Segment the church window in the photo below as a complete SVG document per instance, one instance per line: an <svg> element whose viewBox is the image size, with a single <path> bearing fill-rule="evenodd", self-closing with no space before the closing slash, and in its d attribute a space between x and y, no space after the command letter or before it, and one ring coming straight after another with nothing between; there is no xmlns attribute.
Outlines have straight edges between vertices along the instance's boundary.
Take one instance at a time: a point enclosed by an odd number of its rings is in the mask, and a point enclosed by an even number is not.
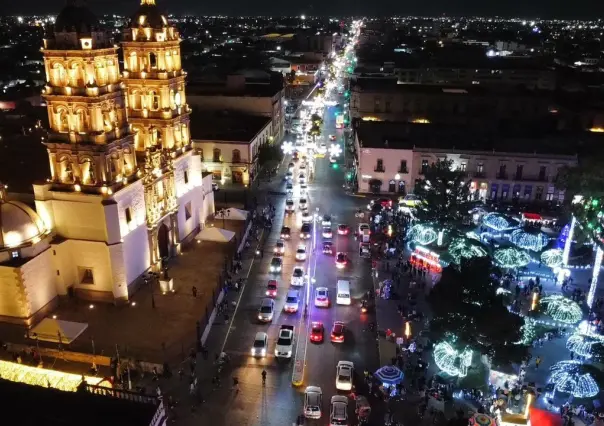
<svg viewBox="0 0 604 426"><path fill-rule="evenodd" d="M130 70L134 72L138 72L139 67L138 66L138 58L136 52L132 52L130 55Z"/></svg>
<svg viewBox="0 0 604 426"><path fill-rule="evenodd" d="M58 128L59 132L68 132L69 130L69 126L68 113L65 109L61 109L58 113L59 115L59 119Z"/></svg>
<svg viewBox="0 0 604 426"><path fill-rule="evenodd" d="M66 71L62 64L58 63L56 63L53 67L53 72L54 76L52 83L57 86L67 86L68 84L68 80Z"/></svg>
<svg viewBox="0 0 604 426"><path fill-rule="evenodd" d="M131 209L130 207L127 207L125 210L126 223L129 224L132 222L132 218Z"/></svg>
<svg viewBox="0 0 604 426"><path fill-rule="evenodd" d="M151 107L149 108L154 111L155 111L159 110L160 106L160 98L159 94L155 91L150 91L149 93L150 103Z"/></svg>
<svg viewBox="0 0 604 426"><path fill-rule="evenodd" d="M183 176L184 178L184 183L187 184L189 183L189 177L188 170L184 170Z"/></svg>
<svg viewBox="0 0 604 426"><path fill-rule="evenodd" d="M141 110L142 108L142 98L140 93L138 90L134 90L132 93L131 97L132 101L132 109L135 110Z"/></svg>

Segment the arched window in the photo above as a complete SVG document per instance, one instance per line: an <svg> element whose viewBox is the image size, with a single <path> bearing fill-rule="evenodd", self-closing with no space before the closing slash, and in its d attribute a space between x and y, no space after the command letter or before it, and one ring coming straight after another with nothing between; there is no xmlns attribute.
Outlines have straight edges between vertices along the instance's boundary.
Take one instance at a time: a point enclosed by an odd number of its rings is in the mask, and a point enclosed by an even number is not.
<svg viewBox="0 0 604 426"><path fill-rule="evenodd" d="M170 101L170 107L171 109L175 109L177 105L176 101L176 97L175 93L173 89L170 89L169 97Z"/></svg>
<svg viewBox="0 0 604 426"><path fill-rule="evenodd" d="M142 108L142 98L139 90L134 90L131 95L131 106L133 110L141 110Z"/></svg>
<svg viewBox="0 0 604 426"><path fill-rule="evenodd" d="M130 70L134 72L138 72L139 70L137 53L135 52L131 52L130 55L130 62L129 66Z"/></svg>
<svg viewBox="0 0 604 426"><path fill-rule="evenodd" d="M232 151L232 163L240 163L241 161L241 155L239 150L237 149L236 149Z"/></svg>
<svg viewBox="0 0 604 426"><path fill-rule="evenodd" d="M165 54L166 70L168 71L172 71L174 67L173 66L172 58L170 53L168 50Z"/></svg>
<svg viewBox="0 0 604 426"><path fill-rule="evenodd" d="M65 183L70 183L74 182L74 174L70 158L64 155L59 161L60 168L61 172L60 180Z"/></svg>
<svg viewBox="0 0 604 426"><path fill-rule="evenodd" d="M151 52L148 57L149 61L149 65L151 69L156 69L157 67L157 57L155 53Z"/></svg>
<svg viewBox="0 0 604 426"><path fill-rule="evenodd" d="M82 173L82 183L86 185L96 185L96 180L95 165L92 159L88 158L83 161L81 165Z"/></svg>
<svg viewBox="0 0 604 426"><path fill-rule="evenodd" d="M86 132L88 129L88 124L87 115L86 111L82 108L81 108L76 111L76 130L79 132Z"/></svg>
<svg viewBox="0 0 604 426"><path fill-rule="evenodd" d="M57 127L59 132L67 132L70 130L69 125L69 118L68 111L63 108L58 111L58 120Z"/></svg>
<svg viewBox="0 0 604 426"><path fill-rule="evenodd" d="M183 145L187 145L189 142L189 137L188 128L187 124L183 124L185 123L181 124L181 141Z"/></svg>
<svg viewBox="0 0 604 426"><path fill-rule="evenodd" d="M157 128L151 128L150 131L150 135L149 140L150 146L156 146L159 142L159 133Z"/></svg>
<svg viewBox="0 0 604 426"><path fill-rule="evenodd" d="M144 134L140 127L133 127L134 137L134 144L135 148L137 151L141 151L145 149L144 142Z"/></svg>
<svg viewBox="0 0 604 426"><path fill-rule="evenodd" d="M217 148L216 147L213 151L213 161L216 162L221 162L221 150Z"/></svg>
<svg viewBox="0 0 604 426"><path fill-rule="evenodd" d="M84 75L84 71L80 63L71 63L70 80L70 85L76 87L83 87L85 84Z"/></svg>
<svg viewBox="0 0 604 426"><path fill-rule="evenodd" d="M68 86L68 80L66 71L62 64L56 62L53 66L53 74L51 79L51 83L56 86L63 87Z"/></svg>
<svg viewBox="0 0 604 426"><path fill-rule="evenodd" d="M156 91L153 90L149 91L149 101L150 109L153 111L158 111L160 108L160 97L159 95Z"/></svg>

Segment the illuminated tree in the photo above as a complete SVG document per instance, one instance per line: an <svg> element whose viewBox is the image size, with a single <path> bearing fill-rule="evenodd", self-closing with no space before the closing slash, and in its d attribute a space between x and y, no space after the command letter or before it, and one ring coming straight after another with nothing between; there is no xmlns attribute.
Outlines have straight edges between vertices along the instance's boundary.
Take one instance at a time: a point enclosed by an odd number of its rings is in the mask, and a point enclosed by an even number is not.
<svg viewBox="0 0 604 426"><path fill-rule="evenodd" d="M508 311L502 295L497 293L498 284L492 275L493 269L488 256L469 259L461 259L461 267L450 267L444 269L440 280L429 295L429 301L433 315L430 325L430 330L435 340L449 340L451 336L455 336L455 348L462 351L466 348L490 357L494 363L503 365L521 361L527 350L526 346L514 344L522 340L521 326L525 323L521 317Z"/></svg>
<svg viewBox="0 0 604 426"><path fill-rule="evenodd" d="M445 159L436 162L429 166L416 186L414 192L422 202L417 206L416 217L423 222L433 222L439 227L445 227L460 223L469 210L469 187L470 181L466 179L465 172L453 169L453 161Z"/></svg>

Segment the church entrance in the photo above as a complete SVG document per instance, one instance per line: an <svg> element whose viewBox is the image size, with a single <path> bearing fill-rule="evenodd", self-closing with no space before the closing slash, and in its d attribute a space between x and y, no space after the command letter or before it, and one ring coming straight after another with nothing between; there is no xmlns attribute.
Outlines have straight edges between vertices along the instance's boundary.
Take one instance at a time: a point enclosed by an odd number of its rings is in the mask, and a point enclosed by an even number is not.
<svg viewBox="0 0 604 426"><path fill-rule="evenodd" d="M168 227L164 222L159 227L157 233L157 239L160 259L168 258L170 255L170 231Z"/></svg>

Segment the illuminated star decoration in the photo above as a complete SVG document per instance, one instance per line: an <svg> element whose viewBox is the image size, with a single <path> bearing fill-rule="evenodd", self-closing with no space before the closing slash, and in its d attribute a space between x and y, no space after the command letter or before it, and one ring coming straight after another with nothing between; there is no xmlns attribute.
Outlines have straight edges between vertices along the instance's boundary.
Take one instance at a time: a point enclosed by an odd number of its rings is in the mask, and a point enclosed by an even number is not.
<svg viewBox="0 0 604 426"><path fill-rule="evenodd" d="M583 316L583 312L578 304L572 300L558 294L543 297L540 303L546 306L545 314L551 317L556 321L570 324L574 324L581 320Z"/></svg>
<svg viewBox="0 0 604 426"><path fill-rule="evenodd" d="M452 347L449 343L444 341L437 344L434 349L434 357L437 367L441 370L452 376L463 377L467 376L467 371L472 361L472 351L467 348L460 352Z"/></svg>
<svg viewBox="0 0 604 426"><path fill-rule="evenodd" d="M498 213L488 213L483 217L482 221L483 225L488 227L495 231L500 232L517 228L521 225L518 221L505 215Z"/></svg>
<svg viewBox="0 0 604 426"><path fill-rule="evenodd" d="M548 381L554 385L554 390L563 393L569 394L576 398L591 398L596 396L600 391L599 387L591 374L585 371L585 367L580 361L569 360L559 362L550 368L552 373Z"/></svg>
<svg viewBox="0 0 604 426"><path fill-rule="evenodd" d="M331 144L329 151L331 157L338 157L342 152L342 148L337 144Z"/></svg>
<svg viewBox="0 0 604 426"><path fill-rule="evenodd" d="M437 240L438 234L432 227L420 224L416 224L409 230L408 236L413 242L418 243L422 245L428 245Z"/></svg>
<svg viewBox="0 0 604 426"><path fill-rule="evenodd" d="M604 337L597 335L587 335L576 333L571 335L567 341L566 346L568 350L588 359L592 357L593 351L594 346L604 344Z"/></svg>
<svg viewBox="0 0 604 426"><path fill-rule="evenodd" d="M544 234L540 232L536 233L531 233L521 229L517 229L512 232L510 237L510 241L517 246L521 248L530 250L535 251L541 251L549 242L549 238Z"/></svg>
<svg viewBox="0 0 604 426"><path fill-rule="evenodd" d="M293 144L291 143L293 142L286 141L284 143L283 141L282 148L283 152L287 155L287 154L291 154L293 153L295 149Z"/></svg>
<svg viewBox="0 0 604 426"><path fill-rule="evenodd" d="M481 247L475 241L464 238L455 238L449 246L448 253L456 264L460 264L462 258L466 258L468 259L478 257L483 257L487 256L486 250Z"/></svg>
<svg viewBox="0 0 604 426"><path fill-rule="evenodd" d="M552 249L544 251L541 255L541 260L543 264L549 267L554 268L562 265L563 261L563 251L560 249Z"/></svg>
<svg viewBox="0 0 604 426"><path fill-rule="evenodd" d="M525 252L521 250L514 248L503 248L495 251L493 256L495 260L501 267L508 268L516 268L523 267L529 264L531 259L529 255Z"/></svg>

